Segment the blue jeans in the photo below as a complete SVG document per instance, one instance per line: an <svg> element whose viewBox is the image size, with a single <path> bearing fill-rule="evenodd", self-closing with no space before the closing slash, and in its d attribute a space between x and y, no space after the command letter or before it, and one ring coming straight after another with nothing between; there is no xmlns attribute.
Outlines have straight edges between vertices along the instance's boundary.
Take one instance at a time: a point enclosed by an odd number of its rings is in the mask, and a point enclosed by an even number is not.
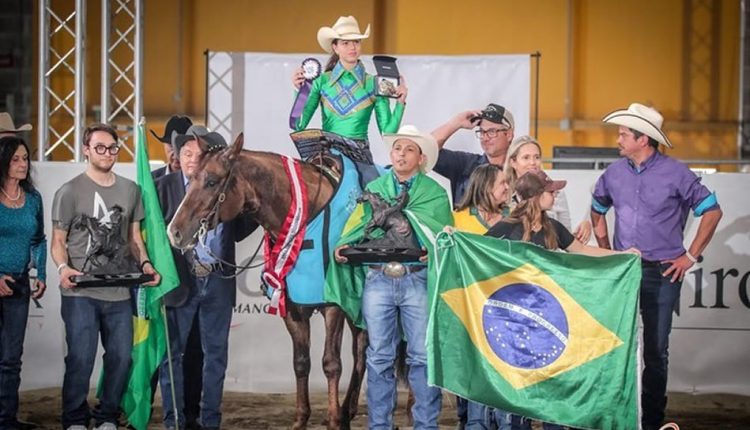
<svg viewBox="0 0 750 430"><path fill-rule="evenodd" d="M502 410L490 407L474 401L468 401L468 409L466 430L488 430L492 429L503 430L511 430L511 414Z"/></svg>
<svg viewBox="0 0 750 430"><path fill-rule="evenodd" d="M667 400L666 393L668 370L668 357L669 335L671 331L673 311L679 300L681 286L681 282L671 282L669 277L663 277L662 274L670 265L642 262L642 277L640 295L640 305L643 324L643 342L644 368L642 376L642 392L641 396L642 414L642 421L644 428L653 427L658 428L664 419Z"/></svg>
<svg viewBox="0 0 750 430"><path fill-rule="evenodd" d="M362 312L368 330L369 342L366 355L367 375L367 396L369 429L393 429L393 413L396 396L396 382L394 374L394 364L396 357L396 346L400 336L398 320L407 341L407 363L409 367L408 378L415 397L415 403L412 409L414 429L438 429L437 422L441 407L441 391L436 387L429 387L427 383L426 352L425 346L428 317L428 305L426 279L427 269L407 274L401 278L390 278L381 271L370 268L367 274L362 300Z"/></svg>
<svg viewBox="0 0 750 430"><path fill-rule="evenodd" d="M106 301L83 297L61 296L61 312L65 327L67 349L62 394L62 423L64 428L74 425L87 425L90 418L94 418L97 426L105 422L118 423L121 399L127 383L130 368L133 339L132 308L130 300L114 301ZM99 335L105 352L103 358L103 377L101 395L98 405L91 411L87 399L91 377L97 352Z"/></svg>
<svg viewBox="0 0 750 430"><path fill-rule="evenodd" d="M532 419L513 414L509 414L510 422L510 428L513 430L532 430ZM543 430L562 430L566 428L566 427L555 424L544 422L542 425Z"/></svg>
<svg viewBox="0 0 750 430"><path fill-rule="evenodd" d="M15 283L12 287L14 295L0 298L0 429L16 429L16 418L19 402L18 390L20 385L21 359L29 309L30 297L29 279L27 274L16 276L8 274L14 278Z"/></svg>
<svg viewBox="0 0 750 430"><path fill-rule="evenodd" d="M221 279L221 275L213 272L208 277L195 279L195 285L186 303L179 307L167 307L167 313L175 396L173 400L167 356L160 366L160 383L162 394L165 426L175 426L176 416L181 429L185 424L184 401L185 383L192 384L191 380L185 380L183 364L185 350L193 321L197 313L201 343L204 356L203 360L202 377L203 385L199 423L204 427L219 427L221 422L221 404L223 396L223 388L228 359L228 340L233 308L232 296L228 291L236 286L234 279ZM174 402L179 412L175 415Z"/></svg>

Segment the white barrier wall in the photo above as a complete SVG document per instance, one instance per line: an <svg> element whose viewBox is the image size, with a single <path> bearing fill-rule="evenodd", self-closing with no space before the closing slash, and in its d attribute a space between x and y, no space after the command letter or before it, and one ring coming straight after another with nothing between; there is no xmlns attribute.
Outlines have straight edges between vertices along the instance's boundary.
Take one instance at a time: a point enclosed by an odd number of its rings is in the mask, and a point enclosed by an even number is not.
<svg viewBox="0 0 750 430"><path fill-rule="evenodd" d="M750 174L714 174L704 177L704 183L716 191L725 214L715 236L705 253L703 261L690 271L683 284L679 316L675 319L670 352L670 390L686 392L720 392L750 395L750 370L747 365L747 358L750 353L750 300L748 290L750 274L750 212L746 197L750 184ZM294 390L291 343L280 318L265 313L267 301L259 292L259 272L253 269L239 278L237 300L230 338L230 357L225 389L233 391L264 392L290 392ZM44 298L31 306L23 360L22 389L61 386L64 367L64 332L60 315L60 297L54 264L48 259L48 290ZM47 237L51 236L50 209L54 193L62 184L84 170L84 165L72 163L34 163L35 177L44 200ZM552 178L569 180L566 190L574 226L586 216L590 202L590 191L600 171L549 171ZM311 390L325 391L325 379L319 365L322 355L323 319L316 315L313 319ZM260 237L259 231L241 244L238 259L250 258ZM135 178L135 167L131 164L119 164L114 170L127 177ZM697 222L691 217L687 229L688 244L697 227ZM470 132L466 131L455 138L459 140L472 140ZM342 351L348 353L350 349L347 335ZM345 358L346 373L351 361Z"/></svg>
<svg viewBox="0 0 750 430"><path fill-rule="evenodd" d="M472 109L482 109L489 103L498 103L509 109L514 115L517 135L528 134L530 105L530 55L495 55L491 56L398 56L397 65L408 87L407 105L402 124L412 124L423 130L430 131L460 112ZM207 126L230 139L245 131L245 146L249 149L268 150L294 156L296 152L290 139L280 141L278 137L290 134L288 118L295 98L295 91L291 83L291 76L305 58L315 57L325 66L328 57L320 54L288 54L208 52ZM382 145L374 117L370 122L369 137L374 159L381 164L387 164L387 153ZM478 140L468 138L452 148L472 151L481 151ZM362 56L367 72L376 73L370 56ZM320 128L320 114L316 112L308 128Z"/></svg>

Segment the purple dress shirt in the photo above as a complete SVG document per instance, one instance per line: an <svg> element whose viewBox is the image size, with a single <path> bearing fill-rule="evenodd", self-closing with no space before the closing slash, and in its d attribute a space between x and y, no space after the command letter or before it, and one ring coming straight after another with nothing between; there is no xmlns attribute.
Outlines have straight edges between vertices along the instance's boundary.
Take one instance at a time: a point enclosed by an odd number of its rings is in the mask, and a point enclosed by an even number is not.
<svg viewBox="0 0 750 430"><path fill-rule="evenodd" d="M611 206L615 208L614 250L622 250L632 247L641 250L643 260L660 261L677 258L686 252L683 244L685 227L689 210L693 210L695 216L700 216L707 211L719 208L715 194L710 192L701 182L700 178L684 164L657 151L637 168L628 158L621 159L609 166L597 181L592 198L592 210L604 215Z"/></svg>

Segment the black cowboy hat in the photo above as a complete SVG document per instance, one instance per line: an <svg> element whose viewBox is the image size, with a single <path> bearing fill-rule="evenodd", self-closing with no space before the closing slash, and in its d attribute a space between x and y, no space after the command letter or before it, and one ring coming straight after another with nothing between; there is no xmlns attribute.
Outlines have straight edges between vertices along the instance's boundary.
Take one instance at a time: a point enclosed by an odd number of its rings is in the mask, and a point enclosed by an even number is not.
<svg viewBox="0 0 750 430"><path fill-rule="evenodd" d="M192 125L190 118L186 116L175 115L170 117L165 126L164 136L159 137L153 129L149 130L155 138L161 142L170 145L173 132L177 132L179 134L185 134Z"/></svg>
<svg viewBox="0 0 750 430"><path fill-rule="evenodd" d="M208 152L214 152L225 148L228 146L226 140L219 133L209 131L206 127L198 125L192 125L187 130L185 134L180 134L176 132L172 132L171 143L174 148L175 152L179 153L180 150L185 143L194 140L198 137L206 143Z"/></svg>

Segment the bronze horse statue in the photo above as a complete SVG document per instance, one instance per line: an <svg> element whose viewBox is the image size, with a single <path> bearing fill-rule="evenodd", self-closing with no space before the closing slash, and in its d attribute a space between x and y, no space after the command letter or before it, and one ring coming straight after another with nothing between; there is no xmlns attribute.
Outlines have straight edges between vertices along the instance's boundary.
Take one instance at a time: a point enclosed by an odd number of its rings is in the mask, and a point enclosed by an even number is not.
<svg viewBox="0 0 750 430"><path fill-rule="evenodd" d="M220 151L209 153L206 143L199 138L199 143L204 153L197 175L168 227L169 238L174 247L184 250L194 247L201 232L215 227L218 223L232 220L238 216L250 216L274 238L278 235L291 204L290 182L285 172L281 156L273 153L243 150L244 134L240 134L232 145ZM293 429L305 429L311 413L309 401L308 380L310 369L310 318L316 308L324 317L326 334L322 364L328 386L327 428L332 429L349 428L349 422L356 415L359 395L365 369L366 332L356 327L346 319L344 312L334 304L316 307L296 305L287 300L287 314L283 320L293 342L293 366L296 378L296 411ZM335 187L321 169L310 163L300 162L302 178L308 188L308 207L311 219L326 206L333 195ZM339 402L339 380L342 372L341 346L345 320L352 331L353 369L349 385L343 404Z"/></svg>

